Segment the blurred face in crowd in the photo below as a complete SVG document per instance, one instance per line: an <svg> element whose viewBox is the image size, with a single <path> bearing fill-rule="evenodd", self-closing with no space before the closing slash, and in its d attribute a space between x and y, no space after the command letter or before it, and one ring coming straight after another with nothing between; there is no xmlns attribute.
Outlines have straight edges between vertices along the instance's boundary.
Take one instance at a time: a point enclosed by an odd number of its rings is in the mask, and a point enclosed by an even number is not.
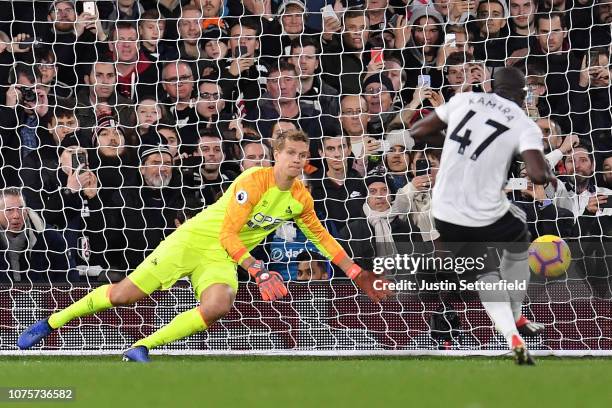
<svg viewBox="0 0 612 408"><path fill-rule="evenodd" d="M165 138L167 142L167 146L171 153L172 157L176 157L178 152L179 139L176 131L171 129L164 128L159 129L159 133Z"/></svg>
<svg viewBox="0 0 612 408"><path fill-rule="evenodd" d="M151 48L156 48L159 40L163 38L165 29L165 20L161 19L159 20L142 20L139 26L139 32L140 40Z"/></svg>
<svg viewBox="0 0 612 408"><path fill-rule="evenodd" d="M221 15L221 11L222 1L220 0L195 0L194 3L196 7L200 8L202 12L202 16L205 18L217 17Z"/></svg>
<svg viewBox="0 0 612 408"><path fill-rule="evenodd" d="M573 175L580 179L581 178L587 178L592 176L594 171L593 161L587 151L583 148L575 148L573 154L569 156L565 159L565 164L566 170L568 175Z"/></svg>
<svg viewBox="0 0 612 408"><path fill-rule="evenodd" d="M110 43L110 48L114 55L116 60L124 63L137 61L139 52L138 47L138 31L134 28L121 28L115 32L113 40L115 41Z"/></svg>
<svg viewBox="0 0 612 408"><path fill-rule="evenodd" d="M169 186L172 176L172 157L166 153L154 153L148 156L147 156L144 162L140 167L140 171L146 186L158 188Z"/></svg>
<svg viewBox="0 0 612 408"><path fill-rule="evenodd" d="M329 278L327 273L325 269L324 263L319 261L299 261L297 268L297 281L323 280L327 280Z"/></svg>
<svg viewBox="0 0 612 408"><path fill-rule="evenodd" d="M533 24L534 19L536 7L533 0L510 0L510 16L516 27L522 29L526 29Z"/></svg>
<svg viewBox="0 0 612 408"><path fill-rule="evenodd" d="M260 44L257 35L257 31L251 28L246 27L236 24L231 28L230 35L230 49L233 52L234 49L239 46L243 46L247 48L247 54L252 57L255 56L256 52L259 48Z"/></svg>
<svg viewBox="0 0 612 408"><path fill-rule="evenodd" d="M107 100L114 92L117 81L117 78L114 64L108 63L103 63L99 62L94 65L91 75L87 79L89 84L93 86L93 96L102 101Z"/></svg>
<svg viewBox="0 0 612 408"><path fill-rule="evenodd" d="M389 0L366 0L366 9L369 11L385 11L387 8L389 4Z"/></svg>
<svg viewBox="0 0 612 408"><path fill-rule="evenodd" d="M533 95L533 103L536 107L539 102L539 97L543 96L546 92L546 84L544 76L535 75L531 75L526 77L526 85L531 91Z"/></svg>
<svg viewBox="0 0 612 408"><path fill-rule="evenodd" d="M368 193L367 202L369 207L374 211L383 212L389 209L391 205L390 204L389 190L386 183L380 182L373 182L368 187Z"/></svg>
<svg viewBox="0 0 612 408"><path fill-rule="evenodd" d="M182 63L178 63L176 64L170 64L165 67L162 72L163 87L173 101L189 102L194 88L193 77L192 71L188 64Z"/></svg>
<svg viewBox="0 0 612 408"><path fill-rule="evenodd" d="M201 17L201 12L198 10L187 10L183 12L178 24L178 29L180 36L180 38L190 45L196 45L198 40L201 36L202 32L201 23L200 25Z"/></svg>
<svg viewBox="0 0 612 408"><path fill-rule="evenodd" d="M76 19L76 13L73 5L69 2L60 2L55 5L53 10L49 13L48 17L48 21L54 22L54 27L56 31L61 32L69 32L73 30Z"/></svg>
<svg viewBox="0 0 612 408"><path fill-rule="evenodd" d="M605 158L603 162L603 178L606 185L611 186L612 184L612 156Z"/></svg>
<svg viewBox="0 0 612 408"><path fill-rule="evenodd" d="M345 45L356 50L362 50L369 37L369 31L365 29L368 27L368 21L365 15L360 15L350 18L345 18L345 30L343 34L343 41Z"/></svg>
<svg viewBox="0 0 612 408"><path fill-rule="evenodd" d="M118 4L122 7L131 7L134 5L135 1L136 0L118 0Z"/></svg>
<svg viewBox="0 0 612 408"><path fill-rule="evenodd" d="M103 128L98 134L97 139L99 151L99 154L104 157L118 157L123 154L126 148L125 145L125 139L122 133L116 128Z"/></svg>
<svg viewBox="0 0 612 408"><path fill-rule="evenodd" d="M71 133L75 131L78 127L78 119L73 115L68 116L52 117L50 122L49 131L56 145L60 145L66 135Z"/></svg>
<svg viewBox="0 0 612 408"><path fill-rule="evenodd" d="M3 198L0 198L0 229L6 231L13 233L21 232L24 229L26 220L26 211L23 199L20 195L5 194Z"/></svg>
<svg viewBox="0 0 612 408"><path fill-rule="evenodd" d="M384 74L390 79L393 84L395 92L402 89L402 80L401 76L402 76L403 69L401 65L398 61L393 60L389 60L384 62Z"/></svg>
<svg viewBox="0 0 612 408"><path fill-rule="evenodd" d="M225 107L225 102L222 98L221 89L216 83L208 82L203 82L199 87L199 92L196 107L197 112L206 119L210 119L214 116L219 114Z"/></svg>
<svg viewBox="0 0 612 408"><path fill-rule="evenodd" d="M562 136L558 133L558 128L555 123L548 118L541 118L536 121L536 123L542 132L543 141L544 145L546 151L551 151L556 149L560 147L563 140Z"/></svg>
<svg viewBox="0 0 612 408"><path fill-rule="evenodd" d="M467 71L468 67L467 64L460 64L458 65L451 65L447 66L447 80L452 89L456 92L461 90L463 84L465 84L467 76Z"/></svg>
<svg viewBox="0 0 612 408"><path fill-rule="evenodd" d="M597 3L597 14L598 12L600 22L607 24L612 24L612 0L599 0Z"/></svg>
<svg viewBox="0 0 612 408"><path fill-rule="evenodd" d="M341 121L342 127L345 133L350 136L362 136L366 131L369 120L368 109L368 103L365 98L356 95L345 96L341 101Z"/></svg>
<svg viewBox="0 0 612 408"><path fill-rule="evenodd" d="M228 46L226 42L217 39L213 39L206 42L204 46L204 51L207 58L216 60L218 59L225 58L228 52Z"/></svg>
<svg viewBox="0 0 612 408"><path fill-rule="evenodd" d="M329 169L339 172L344 172L348 171L348 167L347 163L351 150L348 138L340 136L336 137L328 137L323 139L323 151L318 152L322 158L326 159Z"/></svg>
<svg viewBox="0 0 612 408"><path fill-rule="evenodd" d="M140 128L144 130L148 129L150 125L157 123L161 119L162 113L161 108L154 99L143 99L136 108L137 123Z"/></svg>
<svg viewBox="0 0 612 408"><path fill-rule="evenodd" d="M266 149L262 143L249 143L244 146L243 158L241 161L241 168L244 170L254 167L258 166L265 167L270 167L271 165L269 158L267 156Z"/></svg>
<svg viewBox="0 0 612 408"><path fill-rule="evenodd" d="M497 35L506 24L506 21L503 8L501 4L494 2L483 2L478 6L477 17L481 34L492 34Z"/></svg>
<svg viewBox="0 0 612 408"><path fill-rule="evenodd" d="M386 155L387 165L390 172L395 173L404 173L408 170L409 156L404 146L398 145L394 145Z"/></svg>
<svg viewBox="0 0 612 408"><path fill-rule="evenodd" d="M444 16L448 16L448 10L449 0L434 0L434 7L438 12Z"/></svg>
<svg viewBox="0 0 612 408"><path fill-rule="evenodd" d="M49 84L53 82L55 78L57 73L57 69L55 63L55 61L51 58L43 58L35 65L39 68L41 75L41 82L44 84Z"/></svg>
<svg viewBox="0 0 612 408"><path fill-rule="evenodd" d="M286 102L295 101L298 90L298 80L296 74L293 70L286 70L278 71L272 71L268 77L266 84L266 86L271 98L280 102Z"/></svg>
<svg viewBox="0 0 612 408"><path fill-rule="evenodd" d="M598 58L598 63L594 66L601 67L599 73L593 74L590 77L591 87L598 88L606 88L610 86L610 78L609 55L599 53ZM603 75L599 74L603 72Z"/></svg>
<svg viewBox="0 0 612 408"><path fill-rule="evenodd" d="M290 59L291 64L295 66L300 76L311 76L315 73L319 66L319 60L317 54L316 48L313 46L306 46L305 48L297 47L292 49L292 55Z"/></svg>
<svg viewBox="0 0 612 408"><path fill-rule="evenodd" d="M416 175L417 169L416 165L417 161L426 158L428 162L429 166L428 172L434 177L436 176L440 166L440 161L437 156L428 153L428 154L424 155L422 151L417 151L414 155L412 161L410 165L410 169L415 177Z"/></svg>
<svg viewBox="0 0 612 408"><path fill-rule="evenodd" d="M218 170L224 158L222 147L222 143L221 139L215 137L205 136L200 138L199 143L199 151L196 155L203 156L205 164L203 165L203 169L208 172L214 172Z"/></svg>
<svg viewBox="0 0 612 408"><path fill-rule="evenodd" d="M390 110L393 100L392 101L391 91L385 85L381 83L375 82L367 85L365 89L365 97L368 103L368 111L370 114L374 114L382 112L387 112Z"/></svg>
<svg viewBox="0 0 612 408"><path fill-rule="evenodd" d="M296 125L292 122L284 121L279 121L273 124L271 137L273 141L274 140L275 140L282 134L292 130L297 130L297 129Z"/></svg>
<svg viewBox="0 0 612 408"><path fill-rule="evenodd" d="M281 174L296 178L302 175L303 170L309 157L309 145L303 141L285 140L283 148L274 150L275 168L280 169Z"/></svg>
<svg viewBox="0 0 612 408"><path fill-rule="evenodd" d="M540 19L536 28L537 32L537 40L543 52L548 53L554 53L562 51L563 42L567 34L562 26L560 16L555 16L551 18Z"/></svg>
<svg viewBox="0 0 612 408"><path fill-rule="evenodd" d="M287 34L293 35L300 34L304 31L304 9L298 5L294 4L286 6L286 9L281 18L281 22L284 30Z"/></svg>
<svg viewBox="0 0 612 408"><path fill-rule="evenodd" d="M423 53L430 53L433 48L432 46L439 43L440 37L440 32L439 23L435 19L425 16L418 19L416 23L416 26L413 31L414 33L414 39L416 46L424 46Z"/></svg>

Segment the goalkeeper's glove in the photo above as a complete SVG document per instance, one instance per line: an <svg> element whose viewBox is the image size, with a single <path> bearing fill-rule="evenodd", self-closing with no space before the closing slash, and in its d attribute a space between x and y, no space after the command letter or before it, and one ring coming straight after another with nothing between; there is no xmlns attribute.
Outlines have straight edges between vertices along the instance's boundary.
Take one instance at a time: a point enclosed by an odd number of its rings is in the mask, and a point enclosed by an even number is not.
<svg viewBox="0 0 612 408"><path fill-rule="evenodd" d="M382 277L376 275L372 272L361 268L357 264L353 264L346 272L346 274L373 302L377 303L388 298L386 297L393 293L386 286L389 282Z"/></svg>
<svg viewBox="0 0 612 408"><path fill-rule="evenodd" d="M249 274L255 278L263 300L266 301L273 301L281 298L287 295L288 291L283 282L281 275L277 272L273 271L269 271L264 266L262 261L256 260L248 269Z"/></svg>

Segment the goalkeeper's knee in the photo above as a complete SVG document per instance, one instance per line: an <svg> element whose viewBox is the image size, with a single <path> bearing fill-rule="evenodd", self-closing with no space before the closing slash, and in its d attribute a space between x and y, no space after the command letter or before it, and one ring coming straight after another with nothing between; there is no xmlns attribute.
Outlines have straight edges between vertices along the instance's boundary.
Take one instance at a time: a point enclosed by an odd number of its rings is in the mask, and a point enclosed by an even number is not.
<svg viewBox="0 0 612 408"><path fill-rule="evenodd" d="M210 287L203 291L200 298L201 303L199 308L205 323L209 326L229 313L233 307L235 293L231 286L219 284Z"/></svg>

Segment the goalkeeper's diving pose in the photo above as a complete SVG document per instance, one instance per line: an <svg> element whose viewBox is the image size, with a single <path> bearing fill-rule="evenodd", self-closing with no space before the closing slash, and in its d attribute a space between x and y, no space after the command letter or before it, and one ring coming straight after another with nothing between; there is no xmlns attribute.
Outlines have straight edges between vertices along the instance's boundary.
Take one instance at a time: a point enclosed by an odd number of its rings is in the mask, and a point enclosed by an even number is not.
<svg viewBox="0 0 612 408"><path fill-rule="evenodd" d="M219 200L182 225L166 239L127 277L118 283L100 286L78 301L27 328L19 337L17 345L21 349L31 348L47 336L77 317L90 315L116 306L132 304L159 289L168 290L180 278L189 277L200 305L178 315L167 325L132 345L123 355L125 361L149 362L149 350L207 329L231 310L238 286L236 269L238 264L245 268L256 282L264 301L273 301L287 295L287 290L279 273L266 269L263 263L250 255L249 251L284 222L292 219L324 255L340 268L375 302L385 299L390 292L375 289L374 282L381 278L355 264L336 241L324 228L315 214L313 199L303 183L298 179L308 158L309 144L307 136L301 131L290 131L278 137L274 149L275 165L270 168L255 167L242 173Z"/></svg>

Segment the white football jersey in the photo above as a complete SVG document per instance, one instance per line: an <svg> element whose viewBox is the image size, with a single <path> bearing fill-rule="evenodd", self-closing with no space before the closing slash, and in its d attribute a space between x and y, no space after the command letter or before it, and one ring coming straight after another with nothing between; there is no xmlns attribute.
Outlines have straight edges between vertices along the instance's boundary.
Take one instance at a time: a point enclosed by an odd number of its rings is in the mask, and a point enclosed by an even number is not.
<svg viewBox="0 0 612 408"><path fill-rule="evenodd" d="M457 94L447 103L435 109L438 117L448 125L440 164L432 194L432 213L435 218L457 225L472 227L487 226L504 216L509 209L510 203L503 191L512 159L516 154L528 150L543 150L542 134L538 126L523 111L516 103L492 93L470 93Z"/></svg>

